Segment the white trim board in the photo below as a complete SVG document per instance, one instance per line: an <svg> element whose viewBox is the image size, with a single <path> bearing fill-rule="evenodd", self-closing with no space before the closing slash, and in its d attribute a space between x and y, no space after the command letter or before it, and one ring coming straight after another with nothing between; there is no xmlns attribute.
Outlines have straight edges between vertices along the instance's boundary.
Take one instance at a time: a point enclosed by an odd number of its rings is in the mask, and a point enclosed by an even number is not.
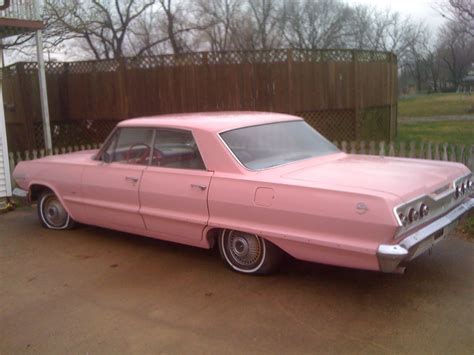
<svg viewBox="0 0 474 355"><path fill-rule="evenodd" d="M9 162L9 158L7 141L6 126L4 110L3 97L2 78L0 73L0 181L2 181L2 184L0 184L0 198L6 197L10 197L12 194L12 186L10 169ZM0 72L3 67L3 61L2 63L3 55L2 50L0 45Z"/></svg>

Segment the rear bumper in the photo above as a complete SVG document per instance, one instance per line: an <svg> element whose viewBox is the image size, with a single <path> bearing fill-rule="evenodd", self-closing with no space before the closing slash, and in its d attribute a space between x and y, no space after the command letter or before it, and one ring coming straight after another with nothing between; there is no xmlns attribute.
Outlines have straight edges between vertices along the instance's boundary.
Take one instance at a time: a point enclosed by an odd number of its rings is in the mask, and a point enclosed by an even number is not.
<svg viewBox="0 0 474 355"><path fill-rule="evenodd" d="M403 272L404 268L400 265L415 258L431 248L435 244L443 239L457 224L459 220L468 212L474 208L474 198L470 198L447 214L436 220L405 238L397 244L391 245L387 245L383 244L378 247L377 254L380 270L384 272Z"/></svg>

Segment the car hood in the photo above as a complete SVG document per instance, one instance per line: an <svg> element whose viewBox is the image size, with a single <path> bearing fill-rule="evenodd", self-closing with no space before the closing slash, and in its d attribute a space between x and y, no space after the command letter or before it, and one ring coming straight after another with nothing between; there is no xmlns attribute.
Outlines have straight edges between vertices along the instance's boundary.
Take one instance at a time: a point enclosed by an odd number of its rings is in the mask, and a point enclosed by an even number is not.
<svg viewBox="0 0 474 355"><path fill-rule="evenodd" d="M312 160L307 162L307 166L286 172L280 176L285 179L296 180L322 186L345 187L354 190L377 191L394 195L404 200L408 200L422 194L430 193L450 183L458 177L466 174L470 171L462 164L456 163L444 162L415 159L394 158L358 155L345 155L340 158L318 163Z"/></svg>
<svg viewBox="0 0 474 355"><path fill-rule="evenodd" d="M63 163L67 163L72 164L79 163L79 164L89 160L97 154L98 150L94 149L95 150L85 150L74 152L63 154L46 156L42 158L31 161L34 162L42 162Z"/></svg>

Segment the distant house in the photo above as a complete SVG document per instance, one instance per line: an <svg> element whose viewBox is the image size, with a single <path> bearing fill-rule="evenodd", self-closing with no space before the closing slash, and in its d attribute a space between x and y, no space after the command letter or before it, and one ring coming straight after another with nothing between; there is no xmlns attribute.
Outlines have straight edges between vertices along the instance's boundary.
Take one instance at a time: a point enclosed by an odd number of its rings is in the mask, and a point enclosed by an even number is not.
<svg viewBox="0 0 474 355"><path fill-rule="evenodd" d="M470 70L469 70L467 75L463 78L461 86L462 86L462 92L472 94L470 93L474 93L474 63L472 63L471 66Z"/></svg>

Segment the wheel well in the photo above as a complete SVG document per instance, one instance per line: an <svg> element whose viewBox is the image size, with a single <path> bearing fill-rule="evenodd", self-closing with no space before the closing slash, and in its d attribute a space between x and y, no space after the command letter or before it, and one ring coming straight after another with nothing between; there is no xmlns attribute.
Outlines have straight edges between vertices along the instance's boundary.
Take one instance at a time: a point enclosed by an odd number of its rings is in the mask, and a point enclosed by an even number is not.
<svg viewBox="0 0 474 355"><path fill-rule="evenodd" d="M31 203L32 202L37 201L40 195L45 191L51 191L51 189L43 185L35 184L30 187L30 189L29 194Z"/></svg>
<svg viewBox="0 0 474 355"><path fill-rule="evenodd" d="M221 233L223 229L221 228L213 228L209 230L208 230L206 234L206 239L207 239L211 249L214 248L217 244L217 239L218 237Z"/></svg>

